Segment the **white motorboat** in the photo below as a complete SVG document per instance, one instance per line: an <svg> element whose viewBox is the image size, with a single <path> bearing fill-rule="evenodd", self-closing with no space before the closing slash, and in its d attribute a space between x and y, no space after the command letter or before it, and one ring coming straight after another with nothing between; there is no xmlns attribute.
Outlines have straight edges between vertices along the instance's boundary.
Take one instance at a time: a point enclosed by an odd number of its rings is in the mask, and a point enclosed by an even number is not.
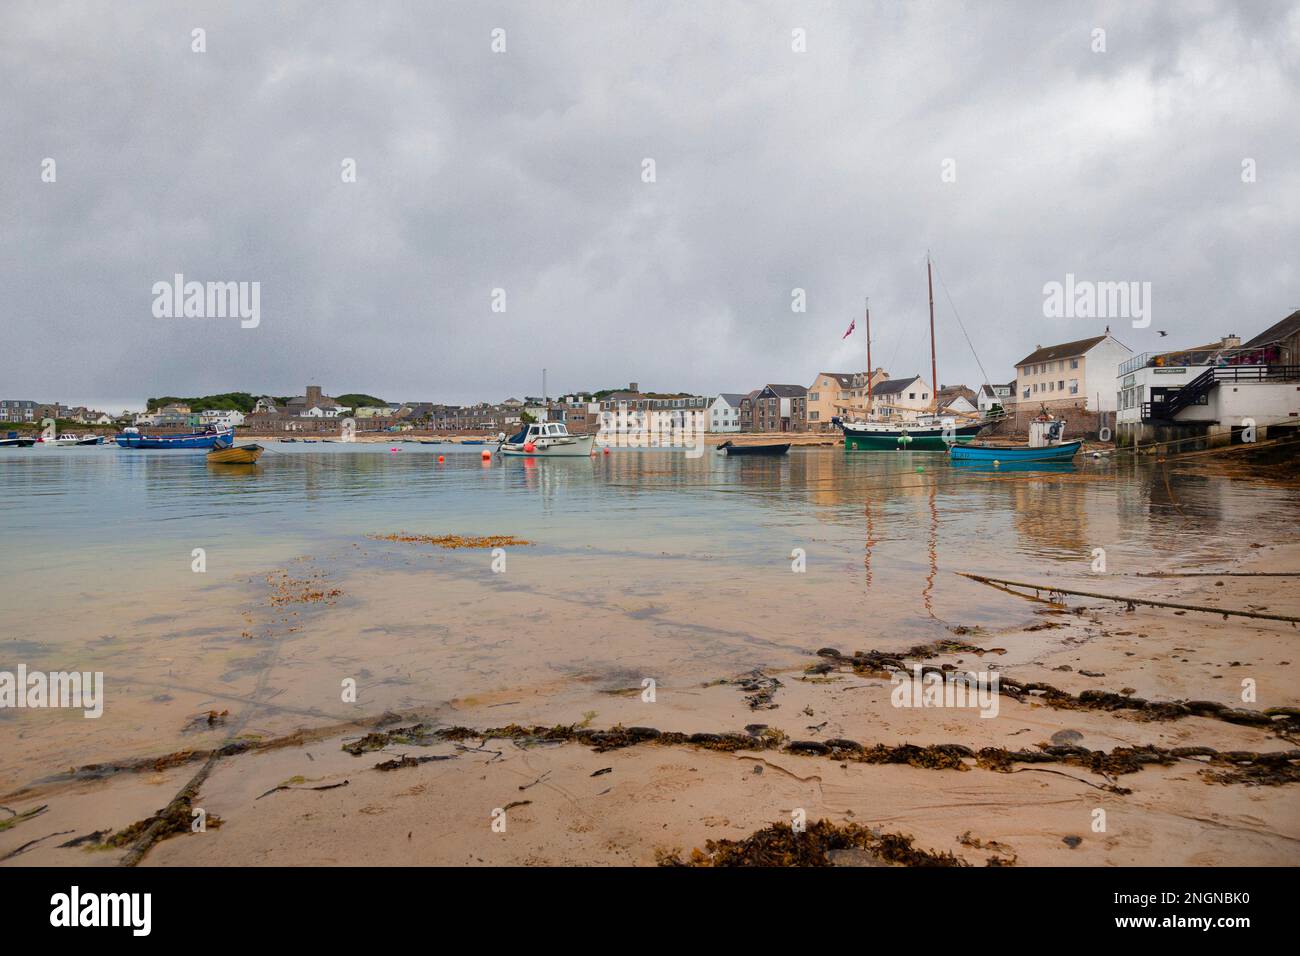
<svg viewBox="0 0 1300 956"><path fill-rule="evenodd" d="M498 443L498 453L505 456L526 457L587 457L591 455L596 435L571 435L564 423L552 422L540 422L528 425L515 435Z"/></svg>
<svg viewBox="0 0 1300 956"><path fill-rule="evenodd" d="M43 437L37 440L43 445L53 447L65 447L76 446L79 442L79 438L74 435L65 434L52 437Z"/></svg>

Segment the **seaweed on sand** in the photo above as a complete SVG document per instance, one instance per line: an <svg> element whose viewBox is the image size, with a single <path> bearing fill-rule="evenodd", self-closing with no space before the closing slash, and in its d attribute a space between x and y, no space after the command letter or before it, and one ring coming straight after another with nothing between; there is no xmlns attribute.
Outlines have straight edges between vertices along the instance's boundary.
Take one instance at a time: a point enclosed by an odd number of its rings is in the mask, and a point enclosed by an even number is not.
<svg viewBox="0 0 1300 956"><path fill-rule="evenodd" d="M1300 754L1296 751L1264 754L1231 752L1217 755L1216 765L1224 769L1204 769L1198 772L1207 782L1225 784L1243 784L1249 786L1275 786L1300 782L1300 764L1296 761Z"/></svg>
<svg viewBox="0 0 1300 956"><path fill-rule="evenodd" d="M880 833L854 823L841 825L822 818L800 832L795 831L789 823L780 822L759 830L742 840L708 840L703 850L695 848L684 861L677 851L658 850L655 859L660 866L716 867L761 866L831 866L830 852L834 850L854 849L866 851L878 859L891 864L926 867L957 867L969 865L949 852L938 852L916 848L912 837L896 833Z"/></svg>
<svg viewBox="0 0 1300 956"><path fill-rule="evenodd" d="M387 534L371 534L367 536L373 539L385 541L434 545L446 549L478 548L485 549L512 546L523 546L532 545L530 541L510 535L464 536L451 534L435 536L399 532Z"/></svg>
<svg viewBox="0 0 1300 956"><path fill-rule="evenodd" d="M0 820L0 832L7 830L23 822L41 814L48 810L48 804L44 804L28 810L21 813L11 810L7 807L1 808L7 810L11 815L10 817Z"/></svg>
<svg viewBox="0 0 1300 956"><path fill-rule="evenodd" d="M672 746L686 745L725 753L774 750L794 756L824 757L845 762L869 764L903 764L922 769L967 771L972 764L981 769L1005 773L1018 772L1022 765L1054 764L1076 766L1105 777L1137 773L1148 765L1172 765L1183 759L1204 758L1211 764L1228 768L1207 779L1211 782L1277 784L1300 782L1300 751L1220 753L1212 748L1188 746L1167 749L1155 746L1117 747L1110 751L1092 750L1077 745L1040 745L1038 749L1009 750L999 747L973 748L955 743L924 745L911 744L866 746L852 739L789 740L781 730L754 724L748 732L698 733L665 732L651 727L612 727L603 731L578 725L526 726L515 724L480 731L460 726L436 729L422 723L371 733L342 747L353 756L398 744L425 746L441 741L508 739L521 746L545 743L582 743L601 753L647 743ZM418 765L431 758L403 758L380 767L386 770ZM1118 793L1130 792L1108 783L1099 788Z"/></svg>
<svg viewBox="0 0 1300 956"><path fill-rule="evenodd" d="M1196 700L1152 701L1129 694L1093 689L1085 690L1076 695L1044 682L1023 682L999 673L997 692L1018 701L1036 700L1056 709L1131 711L1141 720L1172 720L1190 716L1198 716L1236 724L1266 728L1286 737L1300 732L1300 709L1288 707L1278 707L1260 711L1232 707L1212 701ZM848 656L833 648L821 648L816 654L837 666L847 666L862 676L889 677L898 672L915 673L907 661L924 660L941 654L960 653L999 653L1001 648L986 649L951 641L944 641L931 645L919 645L902 652L865 651ZM916 665L922 677L936 674L947 680L951 675L948 666Z"/></svg>
<svg viewBox="0 0 1300 956"><path fill-rule="evenodd" d="M124 848L132 846L153 829L151 845L179 834L191 831L194 819L192 797L184 795L149 817L131 824L107 837L100 845L88 848ZM205 815L205 827L210 828L219 828L223 822L219 816L210 813Z"/></svg>

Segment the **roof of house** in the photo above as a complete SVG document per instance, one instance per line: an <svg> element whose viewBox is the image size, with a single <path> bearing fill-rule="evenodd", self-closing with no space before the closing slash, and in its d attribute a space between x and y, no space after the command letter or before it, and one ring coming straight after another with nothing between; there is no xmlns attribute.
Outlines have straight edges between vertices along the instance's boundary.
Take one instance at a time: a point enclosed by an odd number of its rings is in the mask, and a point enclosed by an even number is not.
<svg viewBox="0 0 1300 956"><path fill-rule="evenodd" d="M1019 366L1061 359L1076 357L1084 354L1109 337L1106 333L1098 336L1047 347L1037 346L1036 350L1015 364Z"/></svg>
<svg viewBox="0 0 1300 956"><path fill-rule="evenodd" d="M865 373L851 373L829 372L819 372L818 377L826 376L836 379L841 386L849 388L855 387L855 381L864 381L865 377Z"/></svg>
<svg viewBox="0 0 1300 956"><path fill-rule="evenodd" d="M1281 341L1300 331L1300 310L1298 310L1243 344L1242 348L1255 348Z"/></svg>
<svg viewBox="0 0 1300 956"><path fill-rule="evenodd" d="M337 399L322 394L312 407L342 406ZM292 398L286 403L286 407L293 407L304 406L308 404L306 396L297 396Z"/></svg>
<svg viewBox="0 0 1300 956"><path fill-rule="evenodd" d="M745 395L741 393L719 393L719 397L725 401L730 406L737 407Z"/></svg>
<svg viewBox="0 0 1300 956"><path fill-rule="evenodd" d="M979 394L986 396L996 398L995 388L1004 388L1014 392L1014 382L1010 383L996 383L991 385L987 383L980 386Z"/></svg>
<svg viewBox="0 0 1300 956"><path fill-rule="evenodd" d="M807 388L799 385L775 384L769 384L759 392L771 391L775 396L787 398L805 396L807 392Z"/></svg>
<svg viewBox="0 0 1300 956"><path fill-rule="evenodd" d="M874 386L872 390L874 395L884 395L897 394L902 392L913 383L920 380L919 376L914 375L909 377L885 381Z"/></svg>

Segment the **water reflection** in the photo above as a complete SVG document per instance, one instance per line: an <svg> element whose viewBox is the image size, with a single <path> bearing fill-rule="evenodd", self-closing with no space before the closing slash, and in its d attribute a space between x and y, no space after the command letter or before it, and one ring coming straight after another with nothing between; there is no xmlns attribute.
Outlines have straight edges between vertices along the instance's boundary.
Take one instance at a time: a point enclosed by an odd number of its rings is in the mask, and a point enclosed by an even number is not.
<svg viewBox="0 0 1300 956"><path fill-rule="evenodd" d="M932 614L947 568L1023 568L1025 559L1082 562L1095 546L1149 564L1154 540L1167 550L1176 535L1179 550L1212 546L1214 537L1276 520L1295 520L1296 499L1288 489L1238 483L1130 459L1020 470L952 468L940 457L907 453L847 456L839 449L794 449L783 458L705 456L693 459L672 451L617 452L588 459L480 459L478 448L321 445L271 447L256 466L208 467L202 455L93 448L36 454L0 453L0 526L10 547L0 549L0 597L50 585L51 565L87 575L150 575L152 565L197 542L225 550L251 567L266 549L287 551L311 541L352 541L371 532L406 530L435 533L517 533L536 537L557 550L598 546L610 552L721 554L733 566L765 567L803 546L818 563L848 569L850 593L864 595L884 585L904 587Z"/></svg>

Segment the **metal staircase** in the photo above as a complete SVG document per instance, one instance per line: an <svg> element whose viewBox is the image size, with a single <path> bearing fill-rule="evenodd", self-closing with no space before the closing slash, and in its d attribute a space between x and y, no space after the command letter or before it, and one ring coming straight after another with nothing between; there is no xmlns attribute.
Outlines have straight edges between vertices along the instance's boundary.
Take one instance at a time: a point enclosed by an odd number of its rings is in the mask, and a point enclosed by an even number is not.
<svg viewBox="0 0 1300 956"><path fill-rule="evenodd" d="M1143 402L1142 413L1143 421L1172 421L1179 412L1197 403L1214 388L1223 383L1254 383L1300 381L1300 366L1288 365L1245 365L1209 368L1162 402Z"/></svg>

